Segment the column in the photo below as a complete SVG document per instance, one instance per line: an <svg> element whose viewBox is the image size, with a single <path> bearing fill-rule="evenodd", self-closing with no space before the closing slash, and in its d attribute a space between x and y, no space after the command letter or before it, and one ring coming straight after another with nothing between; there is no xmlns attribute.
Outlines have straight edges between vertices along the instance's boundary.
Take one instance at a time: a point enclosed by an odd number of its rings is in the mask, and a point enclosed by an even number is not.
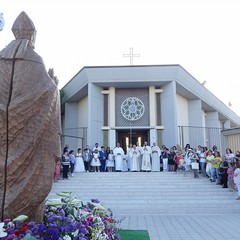
<svg viewBox="0 0 240 240"><path fill-rule="evenodd" d="M219 149L221 145L221 123L219 119L219 116L217 111L211 111L213 112L208 112L205 114L206 132L206 145L208 148L212 148L213 145L216 145L218 148Z"/></svg>
<svg viewBox="0 0 240 240"><path fill-rule="evenodd" d="M155 86L149 86L149 118L150 126L154 126L154 128L157 124L156 123L156 101Z"/></svg>
<svg viewBox="0 0 240 240"><path fill-rule="evenodd" d="M104 113L104 98L102 94L101 95L102 88L92 83L89 83L88 86L88 134L88 138L90 147L92 147L96 141L97 142L98 142L100 146L103 145L103 132L102 132Z"/></svg>
<svg viewBox="0 0 240 240"><path fill-rule="evenodd" d="M162 132L162 143L169 147L170 147L176 144L178 139L177 136L177 121L176 100L176 82L172 81L162 87L163 91L160 95L161 114L162 122L163 127L164 125L164 129Z"/></svg>
<svg viewBox="0 0 240 240"><path fill-rule="evenodd" d="M101 128L104 132L104 145L106 142L108 146L111 145L110 148L113 149L116 145L116 130L113 130L110 128L115 127L115 87L109 87L109 89L107 90L102 90L101 92L103 95L107 95L108 99L108 104L107 108L108 114L105 114L103 115L108 117L107 122L109 124ZM109 139L106 139L106 135L107 137Z"/></svg>
<svg viewBox="0 0 240 240"><path fill-rule="evenodd" d="M108 104L109 118L109 127L115 127L115 114L116 116L115 111L115 87L109 87L109 93L108 97L109 96L108 100L109 106Z"/></svg>
<svg viewBox="0 0 240 240"><path fill-rule="evenodd" d="M207 127L216 128L220 128L220 126L221 128L219 119L218 114L218 112L214 111L215 112L207 112L205 116L206 126Z"/></svg>
<svg viewBox="0 0 240 240"><path fill-rule="evenodd" d="M188 129L184 129L186 130L184 131L188 133L184 133L189 135L189 143L192 145L190 146L196 147L199 145L205 146L206 145L205 128L205 113L202 109L202 104L200 99L196 99L198 100L189 100L188 103L188 114L189 120L188 118L189 125ZM184 144L185 145L188 142L185 142Z"/></svg>
<svg viewBox="0 0 240 240"><path fill-rule="evenodd" d="M77 149L78 147L78 138L75 137L77 137L78 119L78 103L72 102L66 102L65 105L65 112L64 117L65 117L64 121L63 130L62 130L64 137L64 145L67 144L68 144L71 149Z"/></svg>
<svg viewBox="0 0 240 240"><path fill-rule="evenodd" d="M157 121L158 118L158 114L161 115L160 112L160 99L158 103L157 101L158 97L157 99L158 94L162 93L163 91L163 89L156 89L155 86L149 86L149 118L150 126L155 128L150 129L150 143L148 144L152 145L154 141L155 142L157 143L159 142L158 139L157 129L161 128L162 130L162 126L158 126L158 121L160 123L160 121L161 120ZM160 118L160 115L159 117Z"/></svg>

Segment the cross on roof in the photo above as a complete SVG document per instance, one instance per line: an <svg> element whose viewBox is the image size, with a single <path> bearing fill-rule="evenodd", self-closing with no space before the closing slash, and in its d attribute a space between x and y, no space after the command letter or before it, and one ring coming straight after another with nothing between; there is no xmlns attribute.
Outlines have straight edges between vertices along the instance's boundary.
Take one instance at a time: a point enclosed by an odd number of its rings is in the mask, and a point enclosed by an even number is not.
<svg viewBox="0 0 240 240"><path fill-rule="evenodd" d="M133 48L130 48L130 54L123 54L123 57L129 57L130 59L130 65L133 65L133 57L140 57L140 54L133 54Z"/></svg>

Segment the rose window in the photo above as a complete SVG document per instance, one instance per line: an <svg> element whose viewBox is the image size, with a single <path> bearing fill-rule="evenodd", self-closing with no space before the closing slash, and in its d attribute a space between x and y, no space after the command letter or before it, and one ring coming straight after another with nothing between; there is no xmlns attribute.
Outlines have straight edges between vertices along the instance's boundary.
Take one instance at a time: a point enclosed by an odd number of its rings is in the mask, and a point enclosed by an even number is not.
<svg viewBox="0 0 240 240"><path fill-rule="evenodd" d="M134 121L139 119L143 116L145 109L143 102L139 99L135 97L130 97L123 101L123 102L121 105L121 112L125 119L126 118L127 120Z"/></svg>

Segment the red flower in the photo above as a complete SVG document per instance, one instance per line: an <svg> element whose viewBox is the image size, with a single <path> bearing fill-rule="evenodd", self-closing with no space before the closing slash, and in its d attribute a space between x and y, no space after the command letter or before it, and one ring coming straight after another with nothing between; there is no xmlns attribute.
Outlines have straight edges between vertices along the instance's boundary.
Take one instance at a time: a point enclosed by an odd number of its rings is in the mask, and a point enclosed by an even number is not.
<svg viewBox="0 0 240 240"><path fill-rule="evenodd" d="M93 221L93 217L89 217L88 216L87 221Z"/></svg>
<svg viewBox="0 0 240 240"><path fill-rule="evenodd" d="M15 234L18 238L22 233L24 233L29 229L28 224L28 222L24 222L22 227L18 230L15 232Z"/></svg>
<svg viewBox="0 0 240 240"><path fill-rule="evenodd" d="M113 222L111 218L107 218L106 216L105 220L111 223Z"/></svg>

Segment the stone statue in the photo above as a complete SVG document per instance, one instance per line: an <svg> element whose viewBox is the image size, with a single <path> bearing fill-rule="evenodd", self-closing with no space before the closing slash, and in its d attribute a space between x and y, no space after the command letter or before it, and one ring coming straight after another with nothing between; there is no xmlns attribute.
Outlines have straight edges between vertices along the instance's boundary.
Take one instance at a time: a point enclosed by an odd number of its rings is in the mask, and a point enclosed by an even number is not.
<svg viewBox="0 0 240 240"><path fill-rule="evenodd" d="M22 214L28 215L31 220L37 221L41 219L45 199L51 190L54 171L55 158L60 156L60 135L61 131L60 120L60 112L59 91L56 83L57 79L53 75L53 70L50 77L47 72L42 59L34 50L36 31L33 23L25 12L21 12L13 24L12 30L16 39L0 52L0 210L1 220L8 218L14 218Z"/></svg>

